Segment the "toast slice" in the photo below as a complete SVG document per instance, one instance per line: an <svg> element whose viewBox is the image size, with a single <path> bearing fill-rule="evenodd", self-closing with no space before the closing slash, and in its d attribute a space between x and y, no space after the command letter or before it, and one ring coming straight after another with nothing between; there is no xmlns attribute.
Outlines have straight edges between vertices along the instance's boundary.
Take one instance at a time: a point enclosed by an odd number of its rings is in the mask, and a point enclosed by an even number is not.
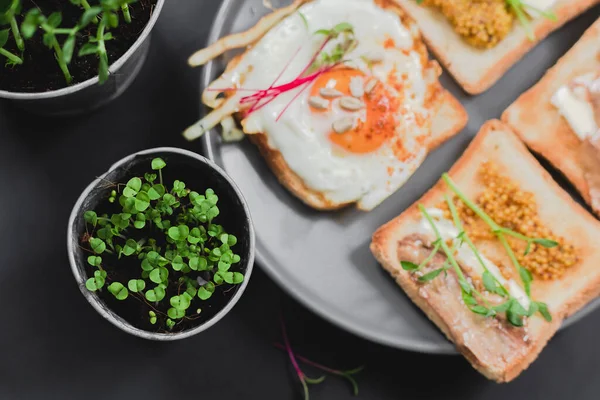
<svg viewBox="0 0 600 400"><path fill-rule="evenodd" d="M423 34L424 39L435 56L463 88L467 92L471 94L478 94L484 92L500 79L518 60L549 34L573 18L599 2L598 0L559 0L552 9L557 17L557 22L544 18L538 18L531 21L532 29L535 34L535 40L530 40L525 29L516 21L511 32L496 46L490 49L477 49L468 44L459 36L443 14L436 9L420 5L414 0L395 0L416 22Z"/></svg>
<svg viewBox="0 0 600 400"><path fill-rule="evenodd" d="M548 322L537 314L527 319L524 327L509 326L499 313L497 317L487 317L471 312L461 299L461 290L454 269L429 282L421 283L414 274L402 268L401 261L405 258L418 265L431 250L424 247L427 243L419 237L423 219L417 205L421 204L428 208L437 207L444 201L443 194L452 194L445 182L440 181L416 203L392 221L379 228L372 238L371 252L410 297L443 332L447 337L477 370L490 379L504 383L515 378L533 362L564 319L580 309L600 293L600 245L596 239L600 234L600 224L560 188L510 129L499 121L493 120L486 123L464 154L452 168L448 174L469 199L474 200L485 188L479 177L481 167L487 162L497 166L503 176L534 196L537 201L537 213L543 224L555 234L573 245L578 258L558 279L548 280L534 278L531 288L531 299L546 303L553 320ZM512 265L499 241L492 235L489 241L475 242L481 254L501 266L510 266L509 271L501 269L506 279L513 279L521 285L519 275L511 276ZM423 273L429 272L444 262L447 257L440 251L424 267ZM461 264L460 268L475 282L481 278ZM556 250L563 251L563 243Z"/></svg>
<svg viewBox="0 0 600 400"><path fill-rule="evenodd" d="M426 47L417 31L413 21L391 0L374 0L377 6L398 15L403 24L416 29L411 29L418 54L424 67L424 78L428 84L427 91L426 108L430 117L430 131L423 147L426 153L461 131L467 123L468 115L460 102L441 86L438 80L441 70L437 63L428 59ZM327 194L311 188L305 182L290 166L280 151L270 145L268 132L257 132L247 127L242 114L238 113L237 117L241 121L244 131L256 146L282 185L307 205L318 210L334 210L353 204L366 212L375 207L371 204L366 205L360 199L354 203L334 201L327 197ZM197 53L189 59L196 63L206 62L208 58L217 56L224 51L232 48L233 39L237 38L236 42L242 43L251 49L253 43L241 40L250 37L257 41L261 37L256 30L261 27L265 27L263 34L270 28L274 26L276 13L280 19L287 17L304 4L310 3L312 0L297 0L289 6L267 16L248 32L221 39L212 46ZM238 104L229 104L234 97L218 96L218 91L211 89L227 87L228 83L223 77L233 73L246 55L244 53L235 57L228 63L224 75L213 82L205 91L202 98L203 104L216 109L203 120L210 119L214 121L227 117L226 113L235 108ZM189 129L184 135L189 138L194 137L199 124L205 129L206 124L202 121ZM411 172L418 167L418 163Z"/></svg>
<svg viewBox="0 0 600 400"><path fill-rule="evenodd" d="M570 82L575 78L584 74L600 70L600 20L597 20L584 34L578 42L545 75L538 83L518 98L502 115L502 120L512 127L529 148L546 159L555 167L562 172L581 194L584 199L588 204L593 204L592 199L581 152L581 141L572 129L566 119L562 117L557 108L551 104L551 99L556 91L562 86ZM595 206L595 213L600 212Z"/></svg>

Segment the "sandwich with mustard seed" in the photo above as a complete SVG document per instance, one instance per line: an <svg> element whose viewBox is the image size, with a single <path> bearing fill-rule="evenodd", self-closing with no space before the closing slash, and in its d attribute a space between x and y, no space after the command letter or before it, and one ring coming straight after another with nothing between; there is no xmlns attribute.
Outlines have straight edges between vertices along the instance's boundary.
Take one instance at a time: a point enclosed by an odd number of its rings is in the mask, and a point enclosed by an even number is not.
<svg viewBox="0 0 600 400"><path fill-rule="evenodd" d="M595 212L600 216L600 20L597 20L584 34L571 50L558 61L537 84L519 97L502 115L503 121L512 127L528 147L545 158L565 175Z"/></svg>
<svg viewBox="0 0 600 400"><path fill-rule="evenodd" d="M423 33L424 40L440 62L469 94L478 94L484 92L500 79L514 64L546 36L600 1L596 0L395 0L416 22Z"/></svg>
<svg viewBox="0 0 600 400"><path fill-rule="evenodd" d="M452 168L430 191L398 217L383 226L372 237L371 250L377 259L408 295L443 332L472 365L485 376L498 382L510 382L532 363L566 318L580 309L600 293L600 245L595 238L600 237L600 223L575 202L560 188L510 129L499 121L493 120L486 123L464 154Z"/></svg>

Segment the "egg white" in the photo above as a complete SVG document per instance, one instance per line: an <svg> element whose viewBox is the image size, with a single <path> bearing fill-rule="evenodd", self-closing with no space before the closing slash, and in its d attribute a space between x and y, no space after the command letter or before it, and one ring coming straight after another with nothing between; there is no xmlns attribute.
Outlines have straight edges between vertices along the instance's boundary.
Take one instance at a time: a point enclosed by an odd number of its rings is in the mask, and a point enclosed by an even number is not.
<svg viewBox="0 0 600 400"><path fill-rule="evenodd" d="M310 87L305 90L289 105L301 89L297 88L281 95L266 106L246 117L243 123L245 133L262 133L267 136L269 147L279 150L288 165L304 182L306 186L323 194L325 198L335 203L357 202L362 209L372 209L405 183L426 156L425 141L418 138L429 133L427 128L416 123L417 116L428 118L424 105L428 87L420 54L413 50L413 36L409 28L403 25L398 15L377 6L373 0L316 0L302 6L297 13L288 17L272 29L246 53L236 67L224 76L233 86L251 89L265 89L274 84L283 84L294 80L306 67L323 42L323 36L313 34L317 29L329 29L342 22L347 22L353 26L358 45L347 57L353 67L375 76L384 84L388 79L388 75L396 71L397 79L404 83L402 97L402 115L398 112L396 119L398 133L403 135L403 146L410 155L402 161L397 158L388 142L376 150L366 154L351 153L328 140L333 121L349 114L335 104L331 112L312 113L309 106ZM362 57L375 52L384 54L384 60L370 69ZM387 37L394 40L396 48L385 49L382 44ZM364 112L349 113L358 120L365 117ZM249 93L241 91L234 95L240 98ZM331 42L325 51L330 51L335 44ZM290 108L277 120L288 104Z"/></svg>

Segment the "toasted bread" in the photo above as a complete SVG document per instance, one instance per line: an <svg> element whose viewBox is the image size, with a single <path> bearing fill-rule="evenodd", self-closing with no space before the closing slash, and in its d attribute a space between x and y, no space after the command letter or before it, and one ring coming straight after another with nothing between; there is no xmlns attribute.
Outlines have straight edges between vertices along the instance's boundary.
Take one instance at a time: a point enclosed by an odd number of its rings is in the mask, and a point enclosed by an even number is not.
<svg viewBox="0 0 600 400"><path fill-rule="evenodd" d="M442 87L437 78L442 71L436 62L428 60L426 48L419 35L415 33L415 47L421 56L424 64L428 70L428 75L433 82L428 89L427 108L431 113L431 132L427 141L427 151L431 150L461 131L467 123L468 116L465 110L458 100ZM312 189L306 185L302 178L291 169L281 153L276 149L270 148L267 133L249 132L245 129L252 142L256 144L268 164L280 182L292 193L309 206L319 210L334 210L353 204L336 202L327 198L325 194ZM398 15L402 22L409 26L414 24L406 14L391 0L375 0L377 5ZM210 107L218 107L227 102L225 98L217 98L214 91L206 90L203 95L203 102ZM226 69L225 74L235 68L244 56L242 53L230 61ZM297 7L311 0L298 0L293 4ZM357 202L357 207L366 211L370 209ZM217 79L212 85L218 87L224 84ZM287 10L288 15L291 10Z"/></svg>
<svg viewBox="0 0 600 400"><path fill-rule="evenodd" d="M456 281L453 271L429 283L419 283L411 273L401 267L398 253L402 242L416 231L415 225L422 217L416 205L422 204L426 207L435 207L443 202L443 195L451 192L442 180L416 203L396 218L382 227L373 235L371 250L376 258L411 298L443 332L447 337L477 370L490 379L500 382L511 381L531 364L565 319L580 309L600 293L600 246L596 238L600 236L600 224L560 188L510 129L499 121L494 120L486 123L459 161L453 166L449 174L465 194L472 199L484 189L478 178L479 168L485 162L492 162L500 168L502 174L536 197L539 217L550 230L574 244L579 257L577 263L567 270L561 278L547 281L535 280L532 284L532 299L547 303L553 318L549 323L537 315L528 319L525 328L507 327L494 318L486 317L471 312L460 300L461 290ZM510 265L499 242L495 240L484 249L486 256ZM433 291L426 288L435 283Z"/></svg>
<svg viewBox="0 0 600 400"><path fill-rule="evenodd" d="M529 39L526 30L516 21L510 33L495 47L488 49L477 49L466 42L459 36L443 14L436 9L417 4L416 0L394 0L414 19L421 30L425 41L440 62L450 73L467 93L478 94L484 92L500 79L519 59L549 34L560 27L568 21L599 2L599 0L559 0L552 9L558 20L554 21L545 18L538 18L531 21L532 29L535 34L535 40Z"/></svg>
<svg viewBox="0 0 600 400"><path fill-rule="evenodd" d="M569 124L560 114L557 108L551 104L551 98L557 90L577 77L586 73L598 71L600 67L600 19L587 30L579 41L545 75L538 83L518 98L502 115L502 120L510 126L532 150L542 156L563 173L581 194L587 203L591 204L590 189L587 182L580 152L580 140L571 128Z"/></svg>

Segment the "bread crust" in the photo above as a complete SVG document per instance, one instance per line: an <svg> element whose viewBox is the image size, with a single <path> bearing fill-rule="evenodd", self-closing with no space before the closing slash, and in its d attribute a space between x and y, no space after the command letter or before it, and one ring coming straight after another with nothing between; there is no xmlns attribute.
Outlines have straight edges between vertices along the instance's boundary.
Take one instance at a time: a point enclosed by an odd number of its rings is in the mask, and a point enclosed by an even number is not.
<svg viewBox="0 0 600 400"><path fill-rule="evenodd" d="M372 238L371 251L384 268L391 274L408 295L442 331L446 336L478 371L490 379L500 382L507 382L515 378L535 360L548 341L558 329L564 319L579 310L600 293L600 270L596 267L600 262L600 247L595 239L600 235L600 224L565 192L560 187L530 153L509 127L494 119L486 123L463 155L448 173L469 197L475 196L482 188L476 177L480 165L486 161L491 161L502 167L502 173L519 184L523 189L534 193L538 202L538 212L549 228L559 235L567 238L575 244L582 260L559 280L550 282L534 281L532 287L532 295L535 300L546 302L553 316L551 324L538 317L529 318L528 326L530 339L508 357L497 349L489 350L490 354L475 354L472 347L464 340L464 332L452 326L453 315L446 310L435 309L419 292L420 285L411 278L410 273L402 269L395 251L398 241L411 233L411 224L421 219L417 204L423 204L428 208L443 202L443 193L448 193L448 189L441 180L419 200L399 216L378 229ZM568 216L568 218L556 218L557 213Z"/></svg>
<svg viewBox="0 0 600 400"><path fill-rule="evenodd" d="M521 95L515 102L506 109L502 116L502 120L511 127L527 145L531 149L549 161L552 165L563 173L579 192L587 203L592 203L588 184L585 178L584 166L581 161L580 148L581 141L573 131L568 123L560 114L557 108L551 104L551 98L559 87L568 83L578 76L591 72L597 72L600 68L600 18L587 30L581 38L544 76L539 82L526 92Z"/></svg>
<svg viewBox="0 0 600 400"><path fill-rule="evenodd" d="M526 30L516 22L512 30L502 42L490 49L477 49L465 42L455 31L444 15L437 10L417 4L415 0L395 0L416 22L422 32L425 41L438 60L444 66L467 93L475 95L484 92L497 82L508 70L530 50L552 32L594 5L600 3L600 0L560 0L553 8L557 21L552 21L546 18L539 18L531 22L536 39L532 41L527 36Z"/></svg>
<svg viewBox="0 0 600 400"><path fill-rule="evenodd" d="M305 184L304 180L291 169L280 152L269 146L267 134L261 133L247 134L258 149L282 185L307 205L318 210L336 210L348 206L354 203L337 203L330 200L322 193L312 189ZM427 148L428 152L440 145L447 140L458 133L466 126L468 119L468 114L459 101L449 92L443 88L437 79L435 83L431 85L428 102L430 110L435 110L432 118L431 133ZM413 23L408 15L392 0L375 0L376 4L385 9L395 13L407 24ZM441 68L435 62L428 60L426 47L424 43L415 47L422 54L424 63L429 63L429 67L435 70ZM220 103L214 103L215 92L206 91L203 96L203 102L208 105L216 106ZM243 53L231 60L227 65L226 72L232 70L239 62L243 56ZM361 209L360 202L356 206Z"/></svg>

